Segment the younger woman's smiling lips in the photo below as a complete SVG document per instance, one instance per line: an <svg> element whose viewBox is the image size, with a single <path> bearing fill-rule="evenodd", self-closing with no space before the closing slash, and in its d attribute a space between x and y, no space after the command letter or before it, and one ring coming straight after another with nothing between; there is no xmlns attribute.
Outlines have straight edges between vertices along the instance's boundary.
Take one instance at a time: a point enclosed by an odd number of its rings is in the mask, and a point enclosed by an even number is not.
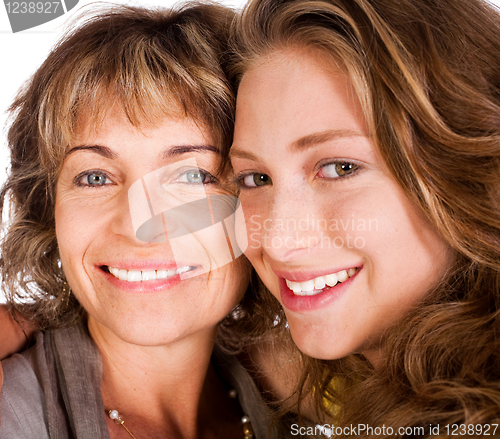
<svg viewBox="0 0 500 439"><path fill-rule="evenodd" d="M284 306L291 311L298 312L306 312L320 308L329 304L347 290L350 284L358 274L362 267L352 267L338 270L298 271L289 271L273 268L273 272L278 276L281 300Z"/></svg>

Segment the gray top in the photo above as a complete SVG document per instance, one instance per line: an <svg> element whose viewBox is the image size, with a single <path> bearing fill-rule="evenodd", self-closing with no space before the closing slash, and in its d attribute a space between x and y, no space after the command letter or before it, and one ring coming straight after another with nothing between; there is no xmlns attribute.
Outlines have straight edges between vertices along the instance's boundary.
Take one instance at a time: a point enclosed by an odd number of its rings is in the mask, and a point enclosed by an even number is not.
<svg viewBox="0 0 500 439"><path fill-rule="evenodd" d="M102 362L98 351L91 339L84 323L70 328L44 332L37 335L36 344L22 354L17 354L2 362L5 378L1 394L0 407L1 420L0 431L0 439L109 439L108 431L100 388L102 373ZM222 379L237 390L240 403L243 410L251 419L256 439L291 437L289 428L277 424L271 429L271 413L251 377L236 358L225 354L216 348L211 361Z"/></svg>

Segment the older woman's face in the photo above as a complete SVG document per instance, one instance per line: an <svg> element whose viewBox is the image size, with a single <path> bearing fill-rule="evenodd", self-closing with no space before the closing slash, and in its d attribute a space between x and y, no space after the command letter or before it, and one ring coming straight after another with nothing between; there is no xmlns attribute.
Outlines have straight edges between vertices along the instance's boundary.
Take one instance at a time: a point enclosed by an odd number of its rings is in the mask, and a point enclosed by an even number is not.
<svg viewBox="0 0 500 439"><path fill-rule="evenodd" d="M109 329L124 340L138 344L153 345L168 343L201 331L212 333L217 323L225 317L241 298L246 286L248 270L241 257L233 261L236 252L227 249L228 240L220 223L208 228L202 217L205 210L197 208L209 199L229 193L216 176L220 159L209 133L191 120L165 118L153 128L134 128L120 111L110 112L99 130L84 130L66 156L57 184L55 219L57 238L63 267L71 288L92 319ZM198 223L191 221L201 211ZM195 209L183 209L188 204ZM164 239L167 234L176 239Z"/></svg>
<svg viewBox="0 0 500 439"><path fill-rule="evenodd" d="M445 243L407 198L386 167L369 134L353 88L344 74L323 62L320 55L290 50L268 58L244 74L238 94L235 137L231 153L231 162L241 186L240 200L247 219L248 243L247 257L272 293L283 304L293 338L301 350L314 357L332 359L360 351L374 358L382 333L436 285L450 264L450 251Z"/></svg>

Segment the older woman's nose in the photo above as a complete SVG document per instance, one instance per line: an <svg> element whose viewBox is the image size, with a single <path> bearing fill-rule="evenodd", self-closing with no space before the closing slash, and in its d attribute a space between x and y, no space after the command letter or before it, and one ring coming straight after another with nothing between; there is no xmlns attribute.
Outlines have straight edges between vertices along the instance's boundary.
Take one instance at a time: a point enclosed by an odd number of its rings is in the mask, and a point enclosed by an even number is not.
<svg viewBox="0 0 500 439"><path fill-rule="evenodd" d="M144 178L140 178L131 185L128 191L128 205L129 217L131 221L131 228L136 239L143 242L166 242L169 234L174 234L178 228L178 218L174 215L167 214L168 208L179 204L177 200L168 200L166 196L158 197L155 193L156 189L147 184Z"/></svg>

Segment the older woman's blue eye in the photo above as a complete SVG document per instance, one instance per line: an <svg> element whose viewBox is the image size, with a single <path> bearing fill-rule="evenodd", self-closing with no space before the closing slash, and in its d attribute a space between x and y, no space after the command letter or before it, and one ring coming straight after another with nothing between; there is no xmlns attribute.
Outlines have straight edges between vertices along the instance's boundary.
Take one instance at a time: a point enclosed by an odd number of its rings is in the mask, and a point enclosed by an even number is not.
<svg viewBox="0 0 500 439"><path fill-rule="evenodd" d="M84 182L84 184L91 186L102 186L110 182L109 181L107 177L107 176L101 173L90 173L83 178Z"/></svg>
<svg viewBox="0 0 500 439"><path fill-rule="evenodd" d="M188 182L193 183L197 183L199 184L204 183L207 178L207 175L199 171L194 171L192 172L188 172L186 175Z"/></svg>
<svg viewBox="0 0 500 439"><path fill-rule="evenodd" d="M350 175L356 171L360 167L354 163L346 162L336 162L323 166L320 171L319 176L323 178L337 178L346 176Z"/></svg>
<svg viewBox="0 0 500 439"><path fill-rule="evenodd" d="M177 182L191 184L206 184L211 183L215 180L213 176L207 172L197 169L195 170L190 170L183 173L177 180Z"/></svg>
<svg viewBox="0 0 500 439"><path fill-rule="evenodd" d="M241 181L241 186L245 188L253 188L272 184L272 180L267 174L259 173L253 173L243 177L240 181Z"/></svg>

